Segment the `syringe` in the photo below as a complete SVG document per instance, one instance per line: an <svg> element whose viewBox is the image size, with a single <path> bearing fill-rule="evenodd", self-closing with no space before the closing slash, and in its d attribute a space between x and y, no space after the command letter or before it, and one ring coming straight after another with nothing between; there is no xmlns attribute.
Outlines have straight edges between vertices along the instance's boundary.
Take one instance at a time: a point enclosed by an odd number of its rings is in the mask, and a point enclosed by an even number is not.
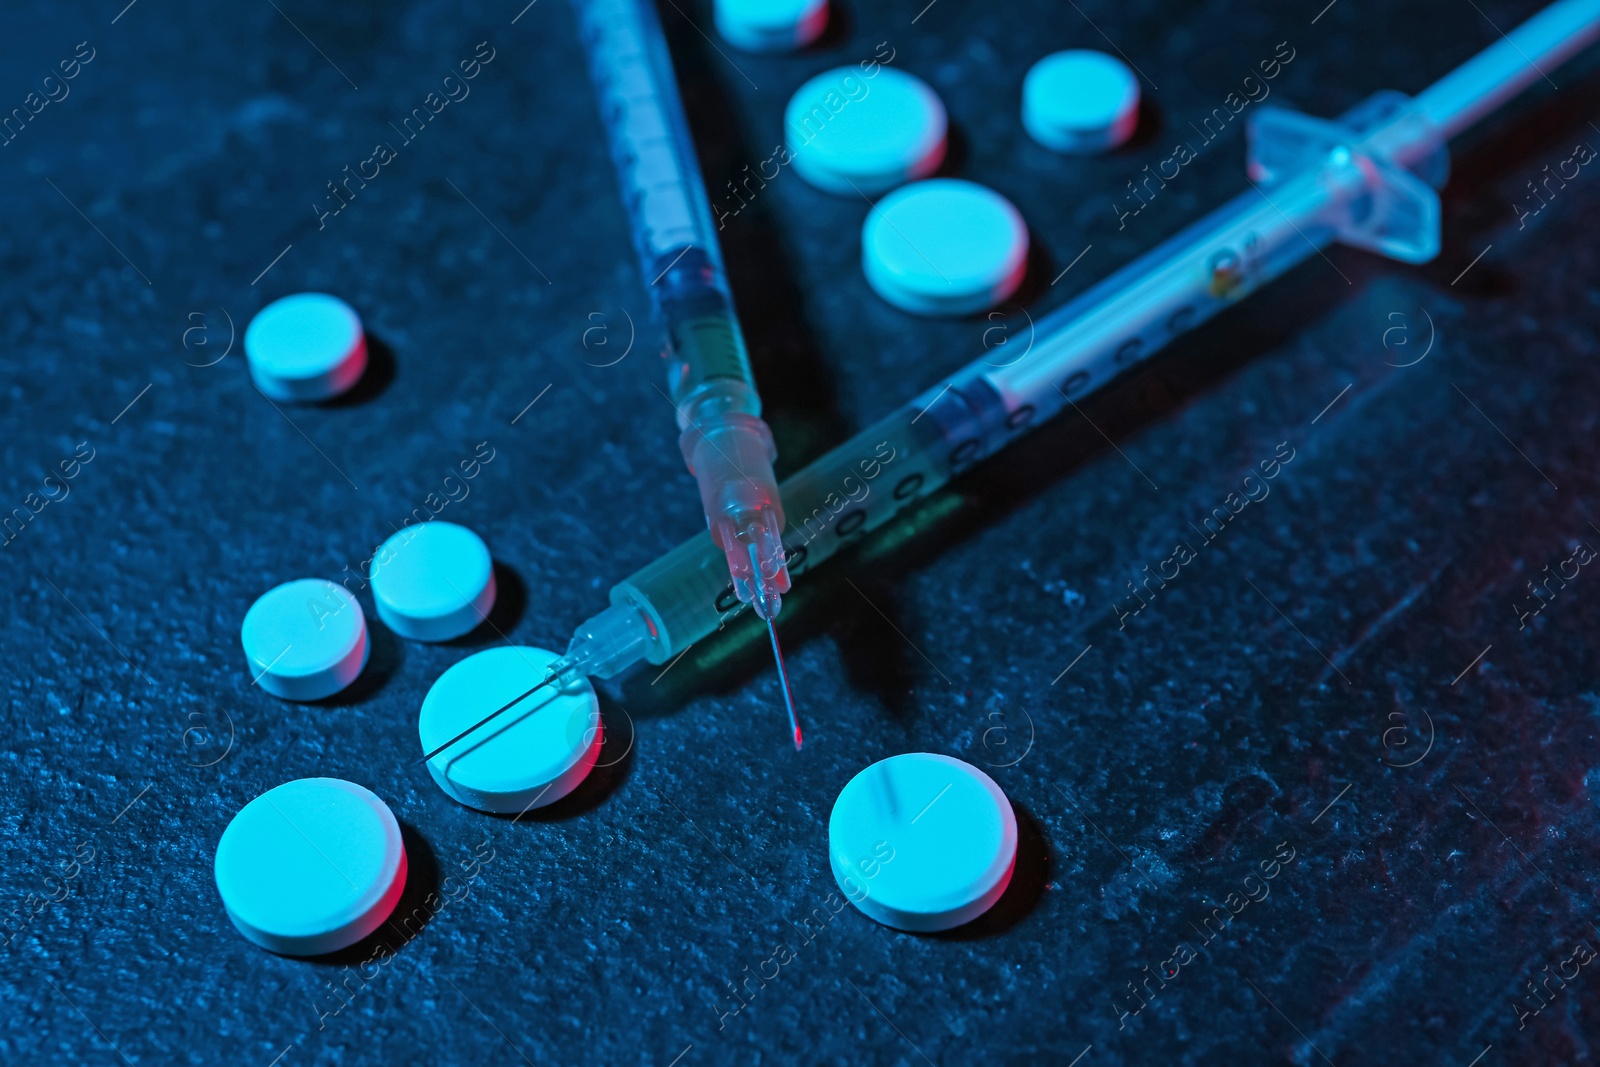
<svg viewBox="0 0 1600 1067"><path fill-rule="evenodd" d="M782 543L784 515L773 465L777 450L765 421L725 273L710 208L661 27L651 0L575 0L574 5L645 279L667 335L668 383L680 433L679 448L696 481L711 539L722 551L736 597L767 621L796 749L801 735L774 622L791 583Z"/></svg>
<svg viewBox="0 0 1600 1067"><path fill-rule="evenodd" d="M1248 165L1254 186L1038 322L1034 346L1011 366L997 367L980 358L786 480L781 488L791 519L785 538L790 568L802 574L1028 430L1336 240L1408 262L1427 262L1439 252L1438 194L1448 169L1446 142L1600 36L1600 0L1559 0L1414 98L1382 91L1332 123L1265 106L1248 126ZM581 674L610 678L639 660L663 664L718 628L740 605L710 538L698 535L635 573L610 590L611 606L578 628L566 652L539 685Z"/></svg>

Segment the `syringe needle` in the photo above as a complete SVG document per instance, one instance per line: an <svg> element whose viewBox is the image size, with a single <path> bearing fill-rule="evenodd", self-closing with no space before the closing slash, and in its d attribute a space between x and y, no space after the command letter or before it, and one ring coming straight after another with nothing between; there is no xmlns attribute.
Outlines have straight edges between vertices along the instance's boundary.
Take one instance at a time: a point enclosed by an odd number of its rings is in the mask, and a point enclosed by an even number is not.
<svg viewBox="0 0 1600 1067"><path fill-rule="evenodd" d="M799 724L785 662L776 632L774 620L770 616L767 620L778 673L786 704L789 720L792 730L794 744L797 751L802 748L802 733Z"/></svg>
<svg viewBox="0 0 1600 1067"><path fill-rule="evenodd" d="M504 712L509 710L534 693L555 681L561 675L558 671L551 673L536 685L476 722L423 756L416 764L424 764L440 753L464 738Z"/></svg>

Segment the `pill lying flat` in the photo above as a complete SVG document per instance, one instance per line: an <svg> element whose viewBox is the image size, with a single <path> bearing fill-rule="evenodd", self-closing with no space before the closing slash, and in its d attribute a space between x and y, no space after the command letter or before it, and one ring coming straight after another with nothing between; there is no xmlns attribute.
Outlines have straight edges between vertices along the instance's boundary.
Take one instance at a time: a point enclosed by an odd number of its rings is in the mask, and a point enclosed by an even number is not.
<svg viewBox="0 0 1600 1067"><path fill-rule="evenodd" d="M1029 243L1027 228L1016 208L1002 195L970 181L942 178L913 183L884 197L868 215L862 230L862 267L873 290L890 303L911 313L934 316L957 316L987 309L1010 298L1024 279Z"/></svg>
<svg viewBox="0 0 1600 1067"><path fill-rule="evenodd" d="M806 181L827 192L850 197L879 195L904 182L929 175L943 162L946 150L947 114L937 94L921 78L883 66L870 79L856 66L828 70L803 84L792 97L785 112L786 136L794 168Z"/></svg>
<svg viewBox="0 0 1600 1067"><path fill-rule="evenodd" d="M443 792L465 805L489 812L518 813L555 802L577 787L595 764L603 739L597 696L587 679L561 687L545 687L427 762L430 773ZM419 734L423 751L427 753L536 684L544 677L546 667L557 658L555 653L534 647L506 646L482 651L451 666L430 688L419 714Z"/></svg>
<svg viewBox="0 0 1600 1067"><path fill-rule="evenodd" d="M1017 848L1017 820L1008 800L994 781L977 768L948 756L912 752L882 760L859 772L841 791L831 813L828 832L831 869L842 892L863 913L885 925L908 931L935 931L953 928L978 917L998 900L1011 880Z"/></svg>
<svg viewBox="0 0 1600 1067"><path fill-rule="evenodd" d="M301 579L277 586L258 598L246 613L241 628L241 640L254 684L278 697L298 701L313 701L333 695L353 682L367 662L370 646L366 623L359 602L340 585L323 579Z"/></svg>
<svg viewBox="0 0 1600 1067"><path fill-rule="evenodd" d="M1140 95L1138 81L1133 71L1123 62L1103 53L1087 50L1067 50L1045 57L1032 67L1024 80L1022 120L1030 135L1041 144L1056 151L1082 154L1106 151L1127 141L1136 129Z"/></svg>
<svg viewBox="0 0 1600 1067"><path fill-rule="evenodd" d="M477 534L457 524L434 520L405 528L385 541L373 558L370 581L379 617L400 636L419 641L445 641L469 632L487 617L497 595L489 549Z"/></svg>
<svg viewBox="0 0 1600 1067"><path fill-rule="evenodd" d="M362 375L367 363L366 341L360 318L349 305L335 297L320 293L301 293L275 300L258 312L247 327L244 338L245 353L252 378L262 392L275 400L310 401L329 399L348 391Z"/></svg>
<svg viewBox="0 0 1600 1067"><path fill-rule="evenodd" d="M407 859L397 820L382 800L361 785L333 778L307 778L284 783L251 800L233 817L217 845L214 869L216 884L229 918L246 938L276 953L300 956L329 953L360 941L388 918L403 891L407 874Z"/></svg>
<svg viewBox="0 0 1600 1067"><path fill-rule="evenodd" d="M715 0L714 21L721 36L735 47L748 52L775 52L796 51L820 37L826 27L829 15L828 0Z"/></svg>

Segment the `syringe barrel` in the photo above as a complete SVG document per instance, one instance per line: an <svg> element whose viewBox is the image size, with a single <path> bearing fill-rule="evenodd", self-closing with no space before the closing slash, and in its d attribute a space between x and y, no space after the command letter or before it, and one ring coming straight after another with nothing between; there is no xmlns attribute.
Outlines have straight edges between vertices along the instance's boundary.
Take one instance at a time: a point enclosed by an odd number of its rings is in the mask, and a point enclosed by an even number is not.
<svg viewBox="0 0 1600 1067"><path fill-rule="evenodd" d="M742 333L723 274L715 268L712 256L700 247L686 247L673 252L671 260L659 268L650 292L667 333L668 384L681 432L691 424L732 412L760 417L761 407Z"/></svg>
<svg viewBox="0 0 1600 1067"><path fill-rule="evenodd" d="M714 279L722 279L723 267L696 154L677 90L671 61L654 5L646 0L574 0L573 5L600 105L601 115L629 215L640 264L649 271L662 257L688 247L699 248L708 259ZM662 273L664 262L648 273L647 282Z"/></svg>
<svg viewBox="0 0 1600 1067"><path fill-rule="evenodd" d="M574 0L608 139L630 221L639 262L656 311L667 332L668 382L681 429L698 419L728 410L761 415L744 339L735 314L706 191L659 20L650 0Z"/></svg>
<svg viewBox="0 0 1600 1067"><path fill-rule="evenodd" d="M1600 37L1600 0L1557 0L1417 95L1419 108L1449 139L1539 80L1548 78L1548 73Z"/></svg>

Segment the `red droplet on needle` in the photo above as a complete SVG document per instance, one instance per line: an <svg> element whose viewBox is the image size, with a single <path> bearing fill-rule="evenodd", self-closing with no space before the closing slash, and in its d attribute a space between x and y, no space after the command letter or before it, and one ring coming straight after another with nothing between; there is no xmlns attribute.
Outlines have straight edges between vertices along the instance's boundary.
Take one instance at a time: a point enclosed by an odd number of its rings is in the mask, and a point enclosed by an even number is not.
<svg viewBox="0 0 1600 1067"><path fill-rule="evenodd" d="M790 722L793 732L793 738L796 749L800 750L802 743L802 735L795 708L785 663L778 640L773 619L769 617L767 620L776 664Z"/></svg>

